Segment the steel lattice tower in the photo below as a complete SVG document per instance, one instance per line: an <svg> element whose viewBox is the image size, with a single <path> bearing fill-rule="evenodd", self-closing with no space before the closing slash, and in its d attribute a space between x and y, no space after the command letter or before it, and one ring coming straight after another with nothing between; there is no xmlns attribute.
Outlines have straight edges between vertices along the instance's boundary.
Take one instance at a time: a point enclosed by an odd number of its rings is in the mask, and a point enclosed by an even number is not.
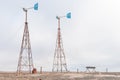
<svg viewBox="0 0 120 80"><path fill-rule="evenodd" d="M27 16L27 12L28 10L24 8L23 9L24 11L26 16L25 20L25 24L24 29L22 41L20 52L18 64L17 71L17 73L21 74L19 73L26 72L31 73L33 68L34 68L33 63L32 54L30 40L29 32L28 27Z"/></svg>
<svg viewBox="0 0 120 80"><path fill-rule="evenodd" d="M62 18L57 16L56 19L57 17L58 23L58 31L57 35L56 46L55 50L53 63L53 67L52 71L55 72L66 72L67 71L67 67L65 55L63 47L62 39L61 35L60 26L60 18Z"/></svg>

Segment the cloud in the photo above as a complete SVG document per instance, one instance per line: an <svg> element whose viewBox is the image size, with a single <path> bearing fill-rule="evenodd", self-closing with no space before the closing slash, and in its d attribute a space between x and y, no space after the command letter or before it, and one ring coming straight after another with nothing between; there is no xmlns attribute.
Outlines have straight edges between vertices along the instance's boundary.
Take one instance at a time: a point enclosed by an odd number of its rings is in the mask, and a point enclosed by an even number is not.
<svg viewBox="0 0 120 80"><path fill-rule="evenodd" d="M38 11L30 10L28 16L28 23L30 34L31 44L34 62L35 66L39 69L42 65L44 70L51 70L52 68L53 58L55 46L55 44L57 36L57 21L55 17L58 16L56 15L61 16L66 15L66 13L70 11L72 14L72 18L69 20L65 18L61 20L61 31L66 59L68 66L69 70L76 70L76 68L80 68L80 70L84 71L86 66L92 65L96 66L98 71L103 71L107 68L111 71L120 71L119 68L120 65L118 64L120 60L119 58L120 48L120 26L120 15L119 17L120 12L119 8L120 6L120 2L119 0L113 1L115 0L90 0L92 1L84 0L76 0L72 1L68 0L64 1L65 0L58 1L54 0L50 1L42 1L40 0L39 5L39 9ZM19 55L24 25L24 18L25 18L24 14L22 10L23 7L28 7L32 5L33 5L34 1L22 1L24 0L18 1L13 0L9 2L9 4L4 1L0 3L2 7L3 6L6 4L7 6L1 8L1 13L0 33L1 31L0 38L1 36L0 45L0 70L16 70L17 63Z"/></svg>

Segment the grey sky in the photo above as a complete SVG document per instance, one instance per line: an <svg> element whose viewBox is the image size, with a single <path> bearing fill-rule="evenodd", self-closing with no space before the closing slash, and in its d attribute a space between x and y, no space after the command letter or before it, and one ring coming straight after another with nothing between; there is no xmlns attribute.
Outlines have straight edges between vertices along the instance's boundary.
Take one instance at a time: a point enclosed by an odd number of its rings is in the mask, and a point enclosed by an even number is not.
<svg viewBox="0 0 120 80"><path fill-rule="evenodd" d="M96 66L98 71L105 71L106 67L110 71L120 71L120 63L119 65L120 60L119 55L120 57L120 5L120 1L118 0L64 0L13 0L7 1L9 0L3 0L5 1L0 1L0 6L1 4L0 11L0 45L0 71L15 71L17 68L19 54L24 26L24 13L22 10L23 7L30 7L34 5L34 3L38 2L39 4L39 9L38 11L30 10L28 13L28 20L32 50L34 63L38 70L40 66L43 66L43 70L47 70L51 71L53 62L53 58L57 33L57 21L55 17L58 15L59 16L66 15L67 11L72 13L72 19L67 19L65 18L61 20L61 25L63 42L68 68L68 69L72 71L73 69L75 72L78 67L81 71L84 71L86 66Z"/></svg>

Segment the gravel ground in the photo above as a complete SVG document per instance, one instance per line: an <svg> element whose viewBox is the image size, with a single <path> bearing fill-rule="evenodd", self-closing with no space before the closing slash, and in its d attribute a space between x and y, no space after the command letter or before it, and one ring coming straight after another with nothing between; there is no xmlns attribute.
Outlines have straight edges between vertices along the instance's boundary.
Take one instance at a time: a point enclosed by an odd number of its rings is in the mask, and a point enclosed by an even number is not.
<svg viewBox="0 0 120 80"><path fill-rule="evenodd" d="M14 73L0 73L0 80L40 80L38 79L45 80L120 80L120 73L77 73L73 72L72 74L72 72L62 73L52 73L44 72L46 73L38 74L31 74L17 75Z"/></svg>

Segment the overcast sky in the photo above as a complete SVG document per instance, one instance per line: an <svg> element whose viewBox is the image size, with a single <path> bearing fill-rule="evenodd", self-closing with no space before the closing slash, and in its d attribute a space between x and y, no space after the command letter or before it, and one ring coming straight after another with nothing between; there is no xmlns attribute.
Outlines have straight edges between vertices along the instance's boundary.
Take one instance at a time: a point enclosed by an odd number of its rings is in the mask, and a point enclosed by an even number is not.
<svg viewBox="0 0 120 80"><path fill-rule="evenodd" d="M55 44L57 36L57 21L56 16L63 16L70 12L72 13L72 18L70 19L66 19L68 18L61 19L61 30L65 54L68 67L68 70L72 71L76 71L78 67L79 71L86 71L85 67L88 66L96 66L96 70L99 71L105 71L107 67L109 72L110 71L120 71L120 0L1 0L0 3L0 57L0 71L16 71L17 69L18 61L20 50L21 43L24 26L24 22L25 14L22 9L24 7L32 7L37 1L39 4L39 11L29 10L28 15L28 23L30 34L31 44L33 57L33 61L35 66L38 70L39 71L41 65L43 68L43 70L47 71L51 71L52 69L53 59L55 47Z"/></svg>

